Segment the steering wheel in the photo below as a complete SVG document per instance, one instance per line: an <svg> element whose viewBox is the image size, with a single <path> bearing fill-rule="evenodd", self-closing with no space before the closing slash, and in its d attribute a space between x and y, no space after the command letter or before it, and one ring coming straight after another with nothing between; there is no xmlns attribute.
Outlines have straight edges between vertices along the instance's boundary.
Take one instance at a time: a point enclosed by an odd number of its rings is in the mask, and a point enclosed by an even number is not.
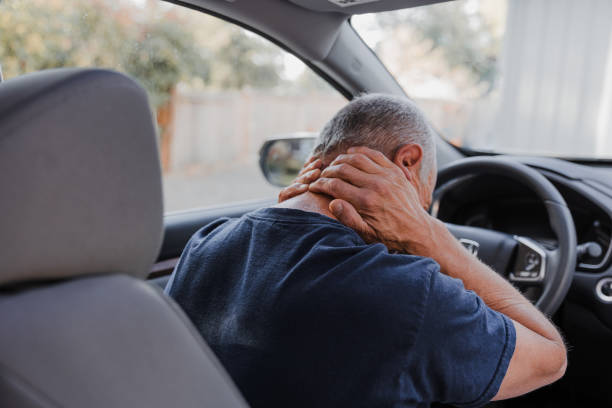
<svg viewBox="0 0 612 408"><path fill-rule="evenodd" d="M528 237L514 235L482 228L446 224L451 233L469 250L498 273L522 287L539 286L542 292L535 304L544 314L551 315L556 312L570 288L576 263L576 233L572 216L563 198L553 184L537 171L523 164L506 157L477 157L464 159L451 163L440 170L434 195L439 200L446 188L451 187L450 183L468 176L487 174L506 177L521 183L535 193L546 209L549 223L557 239L556 247L545 246Z"/></svg>

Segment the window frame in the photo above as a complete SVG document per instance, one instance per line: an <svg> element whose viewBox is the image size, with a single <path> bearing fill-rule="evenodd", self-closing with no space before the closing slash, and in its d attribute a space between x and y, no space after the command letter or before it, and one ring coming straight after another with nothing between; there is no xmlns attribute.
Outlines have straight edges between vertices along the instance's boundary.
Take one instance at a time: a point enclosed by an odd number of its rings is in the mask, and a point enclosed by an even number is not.
<svg viewBox="0 0 612 408"><path fill-rule="evenodd" d="M300 60L317 75L343 96L349 101L356 97L351 92L312 63L295 52L279 40L247 24L237 20L201 6L178 0L159 0L197 11L212 16L237 26L261 37L264 38Z"/></svg>

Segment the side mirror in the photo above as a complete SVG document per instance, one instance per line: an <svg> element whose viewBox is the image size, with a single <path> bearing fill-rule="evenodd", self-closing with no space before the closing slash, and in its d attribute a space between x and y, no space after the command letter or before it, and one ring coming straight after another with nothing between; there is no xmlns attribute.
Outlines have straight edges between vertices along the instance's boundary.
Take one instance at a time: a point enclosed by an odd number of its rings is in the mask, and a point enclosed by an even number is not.
<svg viewBox="0 0 612 408"><path fill-rule="evenodd" d="M317 133L301 132L266 140L260 150L259 155L259 164L265 178L272 184L276 186L283 187L288 186L298 174L310 154L315 146L318 135Z"/></svg>

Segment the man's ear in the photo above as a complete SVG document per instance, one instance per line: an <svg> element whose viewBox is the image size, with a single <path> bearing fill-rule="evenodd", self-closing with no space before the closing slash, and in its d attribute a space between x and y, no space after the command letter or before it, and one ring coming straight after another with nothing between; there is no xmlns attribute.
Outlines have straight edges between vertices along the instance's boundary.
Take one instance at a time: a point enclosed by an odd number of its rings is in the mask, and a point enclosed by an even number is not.
<svg viewBox="0 0 612 408"><path fill-rule="evenodd" d="M416 144L407 144L400 147L396 152L393 161L404 173L407 179L412 182L419 181L418 177L423 156L423 151L420 145Z"/></svg>

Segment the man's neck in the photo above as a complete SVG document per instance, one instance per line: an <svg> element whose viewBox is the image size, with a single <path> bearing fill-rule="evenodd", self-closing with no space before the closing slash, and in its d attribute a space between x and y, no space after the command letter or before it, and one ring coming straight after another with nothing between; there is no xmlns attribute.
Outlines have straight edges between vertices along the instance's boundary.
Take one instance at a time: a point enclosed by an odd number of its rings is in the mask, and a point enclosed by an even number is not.
<svg viewBox="0 0 612 408"><path fill-rule="evenodd" d="M321 214L331 218L336 219L329 210L329 204L332 200L328 196L307 192L306 192L273 206L279 208L290 208L310 212L320 213Z"/></svg>

